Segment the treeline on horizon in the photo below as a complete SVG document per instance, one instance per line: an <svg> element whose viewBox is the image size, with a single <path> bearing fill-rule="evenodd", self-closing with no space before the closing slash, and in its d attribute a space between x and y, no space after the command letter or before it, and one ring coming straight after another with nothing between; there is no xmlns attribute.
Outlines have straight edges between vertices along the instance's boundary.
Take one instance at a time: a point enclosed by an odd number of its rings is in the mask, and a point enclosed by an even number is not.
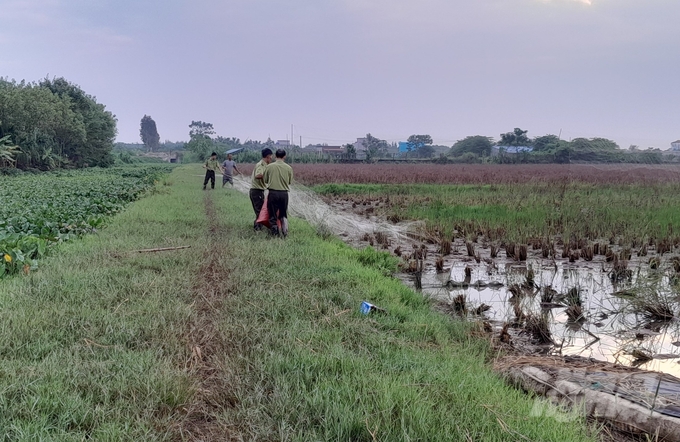
<svg viewBox="0 0 680 442"><path fill-rule="evenodd" d="M46 78L38 82L15 81L0 77L0 168L16 168L26 170L36 169L43 171L59 168L71 167L75 168L95 166L106 167L114 165L114 158L111 153L117 132L115 116L82 89L64 78Z"/></svg>
<svg viewBox="0 0 680 442"><path fill-rule="evenodd" d="M501 134L498 142L491 137L479 135L465 137L450 146L434 146L430 135L411 135L406 142L408 151L395 153L396 143L391 143L369 134L364 137L365 153L359 157L355 144L349 143L342 146L345 150L342 155L322 155L308 152L309 147L322 145L308 145L304 148L293 145L286 148L290 154L289 159L294 162L327 162L362 159L369 162L379 159L405 159L414 158L443 163L492 163L501 164L524 163L553 163L564 164L578 162L619 163L636 163L655 164L680 162L680 156L666 153L656 148L640 149L635 145L626 150L620 148L616 142L605 138L576 138L568 141L552 134L530 138L527 131L516 127L513 131ZM235 137L216 136L212 123L193 120L190 126L190 142L166 142L148 150L172 151L184 150L189 154L187 161L203 161L214 150L222 157L225 151L232 149L245 149L237 158L242 162L258 161L260 149L267 147L274 149L278 146L270 139L264 142L252 140L241 141ZM145 144L117 143L119 149L141 149Z"/></svg>
<svg viewBox="0 0 680 442"><path fill-rule="evenodd" d="M666 154L658 148L649 148L641 151L637 146L631 146L626 150L620 148L616 142L605 138L576 138L569 141L560 139L557 135L551 134L529 138L526 131L516 127L512 132L502 133L498 141L494 142L493 138L479 135L467 137L456 142L447 155L454 162L469 163L491 162L500 163L560 163L583 162L618 163L636 163L657 164L667 162L678 162L680 157L672 154Z"/></svg>
<svg viewBox="0 0 680 442"><path fill-rule="evenodd" d="M146 115L142 119L140 133L143 144L114 143L117 132L115 116L92 96L64 78L46 78L38 82L15 81L0 77L0 170L15 169L44 171L58 168L107 167L117 162L127 163L136 161L128 151L141 147L146 151L182 152L183 161L203 161L214 150L222 157L226 150L243 148L237 159L242 162L258 161L260 151L265 147L276 148L276 144L270 139L264 142L217 135L211 123L193 120L189 126L189 142L160 142L154 119ZM297 162L374 161L380 159L419 159L447 163L569 163L575 162L638 163L657 163L680 162L680 156L665 153L658 149L639 150L635 145L626 150L621 149L614 141L603 138L578 138L568 141L551 134L529 138L526 131L515 127L513 131L501 134L498 141L483 135L468 136L450 146L434 146L430 135L412 135L407 139L408 152L395 152L396 145L367 133L364 138L364 150L358 151L353 143L343 144L344 154L320 154L294 145L287 147L290 161ZM147 160L141 154L138 159Z"/></svg>

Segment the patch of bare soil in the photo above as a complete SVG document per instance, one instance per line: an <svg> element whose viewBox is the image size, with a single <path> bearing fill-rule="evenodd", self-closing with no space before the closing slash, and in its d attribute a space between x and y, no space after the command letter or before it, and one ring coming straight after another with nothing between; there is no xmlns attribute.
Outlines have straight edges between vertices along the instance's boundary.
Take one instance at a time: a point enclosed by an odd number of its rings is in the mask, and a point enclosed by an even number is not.
<svg viewBox="0 0 680 442"><path fill-rule="evenodd" d="M217 417L227 408L236 406L237 400L231 392L228 370L223 366L224 355L230 354L230 346L221 334L218 324L224 300L229 294L229 271L220 260L220 249L210 246L206 250L203 257L204 262L197 277L193 293L193 314L185 334L187 353L184 368L189 371L195 383L195 392L191 402L184 407L184 413L175 432L177 440L188 441L239 441L243 440L239 434L222 423ZM219 224L210 194L206 194L205 199L206 215L209 221L209 244L225 243L224 228Z"/></svg>

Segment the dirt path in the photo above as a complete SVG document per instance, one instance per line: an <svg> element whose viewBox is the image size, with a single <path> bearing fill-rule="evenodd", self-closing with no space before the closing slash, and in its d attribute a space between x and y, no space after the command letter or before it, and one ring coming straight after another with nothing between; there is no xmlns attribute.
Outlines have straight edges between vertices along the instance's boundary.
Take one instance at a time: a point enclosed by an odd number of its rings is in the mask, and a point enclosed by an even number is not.
<svg viewBox="0 0 680 442"><path fill-rule="evenodd" d="M191 401L185 408L185 414L180 422L177 433L180 440L187 441L241 441L242 437L217 417L228 408L235 406L237 401L233 394L229 379L230 371L224 366L225 356L230 353L230 347L219 329L219 321L222 315L223 302L229 294L229 270L221 258L221 250L213 245L218 243L223 244L227 240L224 228L218 221L211 193L206 193L204 198L205 210L209 223L208 235L209 241L203 256L203 262L193 290L193 312L184 337L187 344L187 359L184 367L190 374L195 383L195 394Z"/></svg>

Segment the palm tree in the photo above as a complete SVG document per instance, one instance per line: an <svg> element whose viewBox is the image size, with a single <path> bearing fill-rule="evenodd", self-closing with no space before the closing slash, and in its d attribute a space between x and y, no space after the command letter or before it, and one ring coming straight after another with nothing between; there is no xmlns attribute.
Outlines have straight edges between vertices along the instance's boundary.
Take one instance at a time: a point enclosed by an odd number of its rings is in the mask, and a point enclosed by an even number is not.
<svg viewBox="0 0 680 442"><path fill-rule="evenodd" d="M46 166L50 169L56 168L66 163L66 160L54 152L53 153L52 148L46 148L39 156L42 165Z"/></svg>
<svg viewBox="0 0 680 442"><path fill-rule="evenodd" d="M14 167L16 163L15 155L21 151L19 147L11 143L9 134L0 139L0 167Z"/></svg>

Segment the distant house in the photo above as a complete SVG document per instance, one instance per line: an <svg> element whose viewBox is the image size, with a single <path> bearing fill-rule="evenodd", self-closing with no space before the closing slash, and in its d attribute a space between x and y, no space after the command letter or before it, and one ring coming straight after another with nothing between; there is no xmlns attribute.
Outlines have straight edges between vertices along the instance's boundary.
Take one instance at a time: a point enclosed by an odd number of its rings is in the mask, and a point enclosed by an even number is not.
<svg viewBox="0 0 680 442"><path fill-rule="evenodd" d="M354 143L354 147L357 153L360 152L365 152L367 149L366 142L366 138L357 138L356 142Z"/></svg>
<svg viewBox="0 0 680 442"><path fill-rule="evenodd" d="M671 150L674 151L680 151L680 140L678 140L671 143Z"/></svg>
<svg viewBox="0 0 680 442"><path fill-rule="evenodd" d="M412 149L410 143L401 141L398 144L398 153L405 153L418 149L418 148L423 146L423 143L420 143L413 148Z"/></svg>
<svg viewBox="0 0 680 442"><path fill-rule="evenodd" d="M308 153L321 153L323 146L319 145L308 145L302 149L303 152Z"/></svg>
<svg viewBox="0 0 680 442"><path fill-rule="evenodd" d="M140 156L151 158L156 158L166 162L176 163L179 162L180 156L177 152L148 152Z"/></svg>
<svg viewBox="0 0 680 442"><path fill-rule="evenodd" d="M278 140L275 142L275 146L278 148L286 148L290 147L291 144L289 140Z"/></svg>
<svg viewBox="0 0 680 442"><path fill-rule="evenodd" d="M346 147L340 146L318 145L312 145L304 148L304 152L312 152L317 154L326 155L337 158L341 157L347 153Z"/></svg>
<svg viewBox="0 0 680 442"><path fill-rule="evenodd" d="M335 157L340 157L345 154L347 153L347 149L341 146L322 146L321 151L321 153Z"/></svg>

